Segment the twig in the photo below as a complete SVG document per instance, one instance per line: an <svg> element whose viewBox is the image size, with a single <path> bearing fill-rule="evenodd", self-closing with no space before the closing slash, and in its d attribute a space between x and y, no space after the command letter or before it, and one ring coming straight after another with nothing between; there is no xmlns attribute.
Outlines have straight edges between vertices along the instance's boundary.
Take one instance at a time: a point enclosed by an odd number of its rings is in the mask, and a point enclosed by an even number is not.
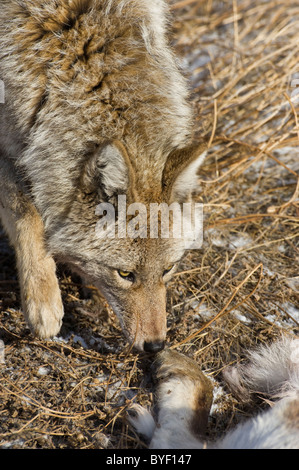
<svg viewBox="0 0 299 470"><path fill-rule="evenodd" d="M212 143L216 132L217 122L217 99L214 99L214 114L213 125L212 132L208 143L208 147L209 149Z"/></svg>
<svg viewBox="0 0 299 470"><path fill-rule="evenodd" d="M40 404L39 402L22 391L15 392L11 390L2 384L1 386L4 390L10 394L15 396L22 400L28 400L30 404L36 407L41 410L48 415L60 418L67 419L74 419L72 420L81 419L85 419L95 414L95 410L87 411L89 412L71 413L51 409ZM16 388L13 383L11 383L12 388Z"/></svg>
<svg viewBox="0 0 299 470"><path fill-rule="evenodd" d="M170 9L173 10L179 9L194 3L198 2L198 0L182 0L170 6Z"/></svg>
<svg viewBox="0 0 299 470"><path fill-rule="evenodd" d="M298 221L298 219L299 218L286 215L279 214L273 213L268 213L262 214L250 214L244 215L237 217L227 218L218 220L213 223L208 225L208 229L223 225L239 225L246 224L250 222L253 222L260 219L268 217L273 218L287 219L288 220Z"/></svg>

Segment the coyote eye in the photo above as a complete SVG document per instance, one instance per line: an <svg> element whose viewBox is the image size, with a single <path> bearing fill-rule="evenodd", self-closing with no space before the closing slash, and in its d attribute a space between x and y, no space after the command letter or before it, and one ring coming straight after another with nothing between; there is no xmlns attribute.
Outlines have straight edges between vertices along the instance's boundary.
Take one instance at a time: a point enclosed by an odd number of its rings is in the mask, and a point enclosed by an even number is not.
<svg viewBox="0 0 299 470"><path fill-rule="evenodd" d="M118 272L119 276L126 280L131 281L129 282L133 282L134 280L134 274L131 272L124 271L120 270L118 270Z"/></svg>
<svg viewBox="0 0 299 470"><path fill-rule="evenodd" d="M164 270L163 275L164 276L171 271L174 266L174 264L169 266Z"/></svg>

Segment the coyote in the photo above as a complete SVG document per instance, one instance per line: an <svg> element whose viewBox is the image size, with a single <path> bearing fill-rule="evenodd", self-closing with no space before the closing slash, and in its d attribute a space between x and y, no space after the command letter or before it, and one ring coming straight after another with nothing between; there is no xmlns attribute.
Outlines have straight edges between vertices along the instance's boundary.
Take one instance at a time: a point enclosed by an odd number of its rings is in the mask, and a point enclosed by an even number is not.
<svg viewBox="0 0 299 470"><path fill-rule="evenodd" d="M149 411L139 405L133 405L128 411L128 419L138 432L146 436L150 441L150 448L158 449L200 449L204 448L229 449L299 449L299 337L297 338L285 338L249 353L247 363L225 369L225 379L232 390L241 401L248 402L256 394L267 397L275 402L270 409L261 412L256 416L238 425L224 437L213 443L205 443L205 432L213 395L213 388L211 382L200 370L195 362L179 353L166 349L157 355L157 378L159 382L157 394L159 412L157 424Z"/></svg>
<svg viewBox="0 0 299 470"><path fill-rule="evenodd" d="M150 203L182 204L191 200L197 185L197 171L205 155L206 145L204 140L195 143L192 134L193 120L187 85L167 40L168 13L165 0L0 0L0 78L5 87L5 103L0 105L0 218L15 250L23 311L29 327L39 338L51 338L59 333L63 315L63 306L56 273L56 262L62 262L99 288L119 318L124 332L137 349L155 352L163 348L166 336L166 297L165 284L171 277L186 248L182 238L118 237L98 237L96 228L99 218L96 209L101 202L115 204L119 195L125 195L129 204L142 203L147 207Z"/></svg>

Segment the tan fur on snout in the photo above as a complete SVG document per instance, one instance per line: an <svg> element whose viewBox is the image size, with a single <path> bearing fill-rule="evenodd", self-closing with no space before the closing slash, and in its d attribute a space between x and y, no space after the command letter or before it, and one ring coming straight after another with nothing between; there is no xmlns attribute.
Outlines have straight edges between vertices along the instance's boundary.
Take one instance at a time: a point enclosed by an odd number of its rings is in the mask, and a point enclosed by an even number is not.
<svg viewBox="0 0 299 470"><path fill-rule="evenodd" d="M124 330L133 343L132 345L139 350L143 349L144 342L151 343L156 343L166 341L166 288L162 281L161 281L152 286L143 285L134 289L132 293L127 293L122 299L125 313L123 315L123 320L125 325Z"/></svg>

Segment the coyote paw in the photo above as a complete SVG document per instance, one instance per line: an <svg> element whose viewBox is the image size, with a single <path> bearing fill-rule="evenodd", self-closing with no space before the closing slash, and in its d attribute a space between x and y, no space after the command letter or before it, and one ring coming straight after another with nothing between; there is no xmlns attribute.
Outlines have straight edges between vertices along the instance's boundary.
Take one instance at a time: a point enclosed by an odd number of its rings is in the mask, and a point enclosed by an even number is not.
<svg viewBox="0 0 299 470"><path fill-rule="evenodd" d="M22 294L22 301L25 317L29 327L33 333L41 339L48 339L58 334L60 330L64 313L60 291L57 278L55 274L55 264L52 258L44 260L43 265L39 267L38 271L27 277L23 285Z"/></svg>
<svg viewBox="0 0 299 470"><path fill-rule="evenodd" d="M27 313L26 318L28 324L33 334L42 339L48 339L55 336L59 333L62 323L62 318L64 314L63 307L61 299L57 298L53 298L51 302L44 301L41 299L35 299L28 302L27 307L30 313Z"/></svg>

